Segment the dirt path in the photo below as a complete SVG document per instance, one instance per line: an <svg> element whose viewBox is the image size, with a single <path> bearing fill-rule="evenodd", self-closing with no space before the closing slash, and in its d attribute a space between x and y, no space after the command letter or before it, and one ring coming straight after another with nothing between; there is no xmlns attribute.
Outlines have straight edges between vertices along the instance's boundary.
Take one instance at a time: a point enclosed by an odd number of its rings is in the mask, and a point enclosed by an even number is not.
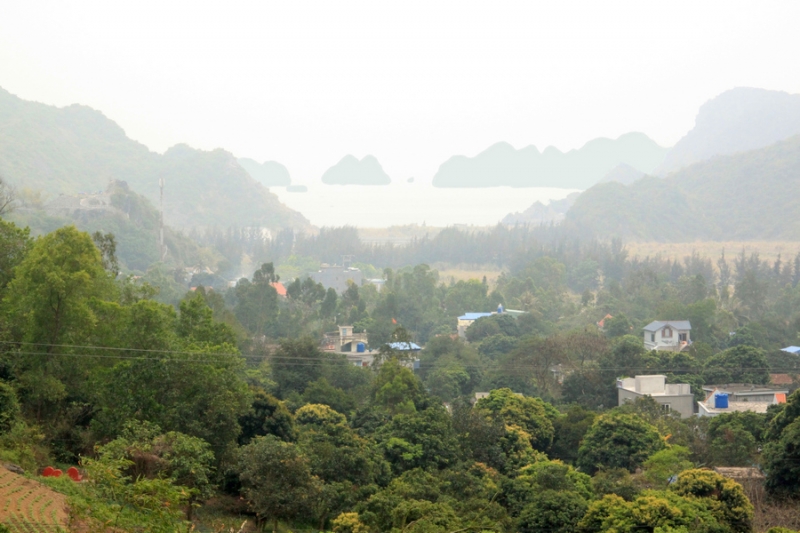
<svg viewBox="0 0 800 533"><path fill-rule="evenodd" d="M11 472L0 466L0 523L4 524L13 532L24 532L29 533L67 531L68 515L66 497L37 482Z"/></svg>

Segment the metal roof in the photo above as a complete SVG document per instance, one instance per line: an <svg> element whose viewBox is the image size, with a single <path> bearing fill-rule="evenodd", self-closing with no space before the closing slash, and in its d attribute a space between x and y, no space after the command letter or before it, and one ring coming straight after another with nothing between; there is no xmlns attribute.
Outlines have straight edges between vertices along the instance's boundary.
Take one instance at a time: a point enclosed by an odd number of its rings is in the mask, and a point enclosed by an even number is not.
<svg viewBox="0 0 800 533"><path fill-rule="evenodd" d="M734 412L752 412L764 414L772 403L770 402L765 402L729 401L727 408L717 408L713 406L713 401L710 400L706 402L698 402L698 405L711 414L718 414Z"/></svg>
<svg viewBox="0 0 800 533"><path fill-rule="evenodd" d="M685 320L679 321L654 321L644 327L644 331L653 332L657 331L667 326L671 326L673 328L677 330L691 330L691 326L689 321Z"/></svg>
<svg viewBox="0 0 800 533"><path fill-rule="evenodd" d="M765 385L761 385L741 383L732 383L730 384L711 384L702 386L703 390L711 392L716 391L738 395L742 396L747 395L758 395L781 392L789 392L785 387Z"/></svg>
<svg viewBox="0 0 800 533"><path fill-rule="evenodd" d="M387 344L391 349L399 351L417 351L421 350L421 347L415 343L411 342L392 342Z"/></svg>
<svg viewBox="0 0 800 533"><path fill-rule="evenodd" d="M800 353L800 347L796 346L789 346L780 350L786 352L793 354L797 354Z"/></svg>
<svg viewBox="0 0 800 533"><path fill-rule="evenodd" d="M466 313L463 315L458 317L459 320L477 320L478 318L490 316L495 313L493 313L471 312L473 313Z"/></svg>

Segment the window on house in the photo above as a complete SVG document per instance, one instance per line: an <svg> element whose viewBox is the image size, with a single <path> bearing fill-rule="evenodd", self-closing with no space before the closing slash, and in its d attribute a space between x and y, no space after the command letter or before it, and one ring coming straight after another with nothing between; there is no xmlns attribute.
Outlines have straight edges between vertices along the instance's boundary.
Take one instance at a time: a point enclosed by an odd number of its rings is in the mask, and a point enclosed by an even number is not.
<svg viewBox="0 0 800 533"><path fill-rule="evenodd" d="M662 404L663 411L668 413L669 412L671 411L671 405L669 404Z"/></svg>
<svg viewBox="0 0 800 533"><path fill-rule="evenodd" d="M680 333L679 336L679 340L683 342L686 342L687 340L687 334L685 333Z"/></svg>
<svg viewBox="0 0 800 533"><path fill-rule="evenodd" d="M668 327L663 329L662 336L665 338L671 338L672 336L672 332L671 328Z"/></svg>

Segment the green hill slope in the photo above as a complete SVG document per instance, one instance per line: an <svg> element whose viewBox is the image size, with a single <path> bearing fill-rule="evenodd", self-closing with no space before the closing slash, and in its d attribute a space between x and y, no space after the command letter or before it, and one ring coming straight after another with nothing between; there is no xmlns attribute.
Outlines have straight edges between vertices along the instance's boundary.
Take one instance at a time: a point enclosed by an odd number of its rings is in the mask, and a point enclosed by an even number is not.
<svg viewBox="0 0 800 533"><path fill-rule="evenodd" d="M60 193L71 194L104 190L111 180L125 180L132 189L142 194L157 206L159 199L158 179L165 178L165 222L176 228L206 227L257 226L272 228L291 227L306 227L310 224L303 216L281 204L277 198L248 174L231 154L222 150L206 151L195 150L183 145L175 146L162 155L150 151L143 145L128 138L122 128L99 112L88 107L76 105L60 108L23 100L0 88L0 173L19 188L42 190L52 198Z"/></svg>
<svg viewBox="0 0 800 533"><path fill-rule="evenodd" d="M686 168L665 178L646 177L628 186L617 183L601 183L580 195L565 217L565 226L603 237L624 237L629 239L679 242L694 240L785 240L800 239L800 220L794 215L800 205L800 135L761 149L729 156L718 157Z"/></svg>
<svg viewBox="0 0 800 533"><path fill-rule="evenodd" d="M7 218L19 225L30 227L34 235L45 234L65 225L74 224L78 229L92 233L96 231L114 234L117 244L117 255L123 269L144 271L160 260L159 237L159 213L147 199L131 190L125 182L114 181L102 192L72 196L60 195L44 205L26 205L12 212ZM169 227L165 227L166 264L172 266L216 265L222 258L219 254L201 247L194 241Z"/></svg>

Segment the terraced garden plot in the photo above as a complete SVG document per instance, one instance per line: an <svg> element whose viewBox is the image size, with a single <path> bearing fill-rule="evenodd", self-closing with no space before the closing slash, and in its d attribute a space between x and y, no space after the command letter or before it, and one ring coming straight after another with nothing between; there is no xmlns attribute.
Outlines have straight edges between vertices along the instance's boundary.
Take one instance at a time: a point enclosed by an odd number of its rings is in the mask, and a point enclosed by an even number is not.
<svg viewBox="0 0 800 533"><path fill-rule="evenodd" d="M0 523L5 524L12 532L31 533L67 531L68 517L66 498L39 483L8 471L0 466Z"/></svg>

